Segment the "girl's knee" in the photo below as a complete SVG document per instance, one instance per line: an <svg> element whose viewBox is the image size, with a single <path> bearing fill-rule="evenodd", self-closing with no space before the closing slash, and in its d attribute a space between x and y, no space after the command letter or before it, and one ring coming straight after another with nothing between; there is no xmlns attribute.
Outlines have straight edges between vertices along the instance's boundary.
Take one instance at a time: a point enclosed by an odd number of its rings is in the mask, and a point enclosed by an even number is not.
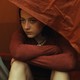
<svg viewBox="0 0 80 80"><path fill-rule="evenodd" d="M28 64L24 63L25 62L16 61L12 63L11 68L9 75L9 79L8 80L33 80L33 78L30 70ZM15 78L16 76L16 79Z"/></svg>
<svg viewBox="0 0 80 80"><path fill-rule="evenodd" d="M28 64L27 64L23 62L17 61L16 59L16 61L12 63L11 68L11 70L15 71L22 70L26 70L28 68Z"/></svg>
<svg viewBox="0 0 80 80"><path fill-rule="evenodd" d="M63 72L57 71L53 72L55 71L52 71L51 78L50 80L70 80L69 75L67 72Z"/></svg>

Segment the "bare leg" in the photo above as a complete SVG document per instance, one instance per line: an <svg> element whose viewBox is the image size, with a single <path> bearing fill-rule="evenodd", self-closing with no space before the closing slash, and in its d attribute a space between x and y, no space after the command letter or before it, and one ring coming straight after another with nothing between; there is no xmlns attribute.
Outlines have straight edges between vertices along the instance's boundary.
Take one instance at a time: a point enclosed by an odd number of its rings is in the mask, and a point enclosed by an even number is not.
<svg viewBox="0 0 80 80"><path fill-rule="evenodd" d="M25 63L18 61L16 61L12 63L11 68L9 75L9 79L7 80L33 80L31 73L31 72L28 65Z"/></svg>
<svg viewBox="0 0 80 80"><path fill-rule="evenodd" d="M67 72L62 72L56 71L52 71L51 75L51 79L49 80L70 80L69 76Z"/></svg>

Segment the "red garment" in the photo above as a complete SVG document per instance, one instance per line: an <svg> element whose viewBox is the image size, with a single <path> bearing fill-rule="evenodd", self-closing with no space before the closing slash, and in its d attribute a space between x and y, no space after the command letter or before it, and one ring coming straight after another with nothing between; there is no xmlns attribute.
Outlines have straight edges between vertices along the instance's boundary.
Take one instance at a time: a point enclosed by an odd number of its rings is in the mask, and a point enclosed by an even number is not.
<svg viewBox="0 0 80 80"><path fill-rule="evenodd" d="M17 6L30 14L37 19L50 27L65 37L75 49L76 50L77 50L79 54L80 52L80 0L8 0L13 3Z"/></svg>
<svg viewBox="0 0 80 80"><path fill-rule="evenodd" d="M22 32L18 31L16 32L15 32L12 38L10 46L10 50L13 58L14 56L14 58L22 61L26 61L37 66L43 67L51 69L66 71L67 70L71 70L75 67L76 61L75 54L74 56L75 51L74 50L66 40L63 39L65 38L61 39L62 38L58 36L55 44L59 44L60 45L54 45L54 44L50 45L38 46L32 44L31 46L31 44L27 44L27 39ZM49 39L48 43L50 42L54 43L52 42L54 41ZM60 51L61 49L61 53ZM58 43L59 42L61 43Z"/></svg>

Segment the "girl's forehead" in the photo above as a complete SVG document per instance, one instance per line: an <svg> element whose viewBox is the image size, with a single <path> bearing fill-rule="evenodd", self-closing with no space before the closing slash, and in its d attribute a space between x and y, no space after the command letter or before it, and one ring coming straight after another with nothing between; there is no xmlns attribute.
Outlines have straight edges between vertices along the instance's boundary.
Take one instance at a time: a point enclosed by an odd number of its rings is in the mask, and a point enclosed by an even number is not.
<svg viewBox="0 0 80 80"><path fill-rule="evenodd" d="M28 18L33 17L33 16L23 10L22 9L20 15L21 13L21 17Z"/></svg>

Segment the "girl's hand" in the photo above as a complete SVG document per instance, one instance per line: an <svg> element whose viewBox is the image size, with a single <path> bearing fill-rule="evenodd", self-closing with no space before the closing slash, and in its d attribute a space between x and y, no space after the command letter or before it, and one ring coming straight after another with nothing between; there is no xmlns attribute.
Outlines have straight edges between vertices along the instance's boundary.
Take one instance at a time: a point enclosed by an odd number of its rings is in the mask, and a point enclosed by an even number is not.
<svg viewBox="0 0 80 80"><path fill-rule="evenodd" d="M11 60L11 64L12 66L13 62L17 61L13 58Z"/></svg>

